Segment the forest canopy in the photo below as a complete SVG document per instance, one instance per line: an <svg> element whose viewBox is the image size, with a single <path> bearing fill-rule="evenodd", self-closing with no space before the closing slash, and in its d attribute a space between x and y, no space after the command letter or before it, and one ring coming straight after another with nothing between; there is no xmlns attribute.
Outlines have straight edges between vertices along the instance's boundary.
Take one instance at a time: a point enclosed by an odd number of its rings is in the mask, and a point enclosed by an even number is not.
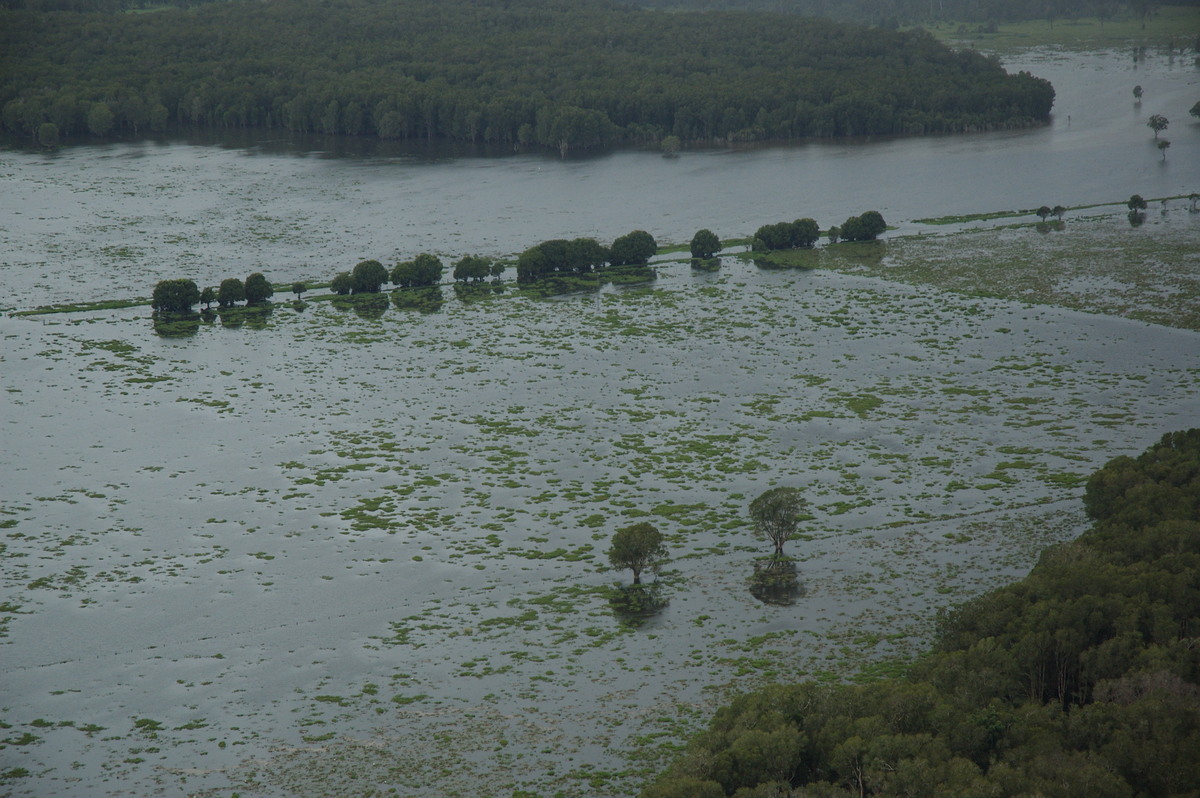
<svg viewBox="0 0 1200 798"><path fill-rule="evenodd" d="M940 796L1193 796L1200 781L1200 564L1200 428L1168 434L1140 457L1116 457L1087 482L1085 506L1095 525L1075 541L1048 548L1026 579L986 594L941 617L935 649L913 667L908 678L861 685L780 685L740 697L721 710L669 772L646 790L643 798L782 798L887 795Z"/></svg>
<svg viewBox="0 0 1200 798"><path fill-rule="evenodd" d="M890 134L909 135L1028 126L1046 121L1055 97L1050 83L1027 74L1008 75L998 61L971 51L954 52L922 31L898 32L795 16L751 13L669 13L583 0L270 0L263 2L234 1L145 13L94 13L0 9L0 121L5 131L34 138L44 124L54 124L61 136L143 135L171 129L256 128L401 139L430 138L571 149L655 141L672 134L686 141L724 141Z"/></svg>

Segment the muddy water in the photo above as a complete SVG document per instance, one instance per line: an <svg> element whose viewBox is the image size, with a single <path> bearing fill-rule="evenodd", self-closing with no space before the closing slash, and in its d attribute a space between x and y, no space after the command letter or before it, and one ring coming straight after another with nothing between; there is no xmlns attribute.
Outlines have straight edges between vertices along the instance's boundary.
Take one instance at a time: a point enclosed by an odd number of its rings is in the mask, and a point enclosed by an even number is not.
<svg viewBox="0 0 1200 798"><path fill-rule="evenodd" d="M655 286L544 302L505 297L465 304L452 297L432 315L391 309L372 321L318 302L300 312L280 305L260 329L205 325L191 338L158 338L142 311L0 320L4 628L0 642L7 740L0 768L29 771L4 783L13 795L332 795L391 790L412 795L627 795L726 694L771 679L842 673L921 650L933 610L1025 572L1041 547L1080 531L1079 480L1116 452L1132 452L1200 417L1200 351L1194 333L1077 312L962 296L827 272L765 272L737 263L705 275L668 263ZM170 144L4 157L6 177L32 189L22 204L4 192L11 245L3 267L16 304L141 290L160 274L229 275L260 268L302 277L393 250L508 251L550 235L615 234L635 226L685 238L708 207L722 235L777 217L783 194L768 202L750 189L812 150L687 154L676 162L632 152L567 163L521 155L494 161L334 158ZM813 505L804 540L793 541L805 594L789 606L761 604L745 582L764 547L748 533L745 504L772 484L800 485ZM614 528L646 518L666 532L673 561L660 577L669 605L634 630L615 617L604 590L628 576L605 568L604 550ZM911 155L909 177L925 172L925 207L894 183L884 201L912 209L905 218L951 211L939 178ZM822 196L834 220L866 205L819 182L796 197ZM941 141L960 198L971 161L959 140ZM977 209L1076 201L1041 184L1033 200L979 199ZM1157 165L1143 166L1140 194L1182 193ZM1191 78L1167 71L1136 76L1150 99ZM1069 127L989 137L996 149L1024 137L1073 137L1085 111ZM864 158L885 169L872 144L841 160L850 181ZM881 152L936 147L934 141L880 143ZM1132 193L1107 184L1080 202ZM687 219L662 203L686 195ZM1051 67L1091 74L1087 59Z"/></svg>

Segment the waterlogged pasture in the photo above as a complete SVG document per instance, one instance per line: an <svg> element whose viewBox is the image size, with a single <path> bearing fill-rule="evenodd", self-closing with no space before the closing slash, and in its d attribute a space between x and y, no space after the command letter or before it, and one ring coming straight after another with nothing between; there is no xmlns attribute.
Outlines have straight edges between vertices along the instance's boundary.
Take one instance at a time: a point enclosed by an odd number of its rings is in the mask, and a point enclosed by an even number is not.
<svg viewBox="0 0 1200 798"><path fill-rule="evenodd" d="M656 284L548 300L507 295L466 303L452 296L433 314L392 308L371 319L320 301L299 312L281 303L260 328L205 326L192 338L158 338L142 310L2 320L4 387L3 555L5 696L4 791L14 794L628 796L728 693L779 678L836 678L890 670L927 644L935 610L1026 572L1041 547L1081 531L1080 480L1115 453L1139 451L1165 431L1194 425L1200 410L1200 348L1192 331L831 271L767 270L729 259L717 273L666 262ZM813 505L803 540L792 542L805 592L790 605L762 604L746 582L766 546L750 537L745 505L774 484L803 486ZM665 532L674 559L659 579L669 604L638 627L615 617L607 595L629 576L608 570L603 552L615 528L648 519Z"/></svg>

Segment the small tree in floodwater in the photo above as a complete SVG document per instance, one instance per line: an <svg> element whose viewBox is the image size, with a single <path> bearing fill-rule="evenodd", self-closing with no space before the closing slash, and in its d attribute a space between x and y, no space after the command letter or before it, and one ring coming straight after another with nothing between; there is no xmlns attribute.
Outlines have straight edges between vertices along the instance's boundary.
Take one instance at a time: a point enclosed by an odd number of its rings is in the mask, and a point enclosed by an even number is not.
<svg viewBox="0 0 1200 798"><path fill-rule="evenodd" d="M802 497L800 489L793 487L778 487L764 492L749 505L749 512L754 524L754 531L757 536L771 541L774 546L774 556L783 557L783 545L795 535L801 515L807 503Z"/></svg>
<svg viewBox="0 0 1200 798"><path fill-rule="evenodd" d="M633 584L639 586L641 573L647 569L657 571L668 555L662 543L662 534L649 522L641 522L620 529L613 535L611 547L607 553L610 563L617 568L629 568L633 574Z"/></svg>

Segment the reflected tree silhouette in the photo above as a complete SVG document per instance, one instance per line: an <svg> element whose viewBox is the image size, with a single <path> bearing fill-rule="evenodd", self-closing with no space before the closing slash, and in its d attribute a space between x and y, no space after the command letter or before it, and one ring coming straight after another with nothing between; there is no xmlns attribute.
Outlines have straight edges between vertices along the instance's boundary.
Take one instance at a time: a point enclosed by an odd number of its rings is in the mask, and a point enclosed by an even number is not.
<svg viewBox="0 0 1200 798"><path fill-rule="evenodd" d="M773 556L754 561L754 571L749 579L749 591L754 598L765 604L776 606L791 606L806 594L806 590L798 575L795 561L786 556L780 557Z"/></svg>

